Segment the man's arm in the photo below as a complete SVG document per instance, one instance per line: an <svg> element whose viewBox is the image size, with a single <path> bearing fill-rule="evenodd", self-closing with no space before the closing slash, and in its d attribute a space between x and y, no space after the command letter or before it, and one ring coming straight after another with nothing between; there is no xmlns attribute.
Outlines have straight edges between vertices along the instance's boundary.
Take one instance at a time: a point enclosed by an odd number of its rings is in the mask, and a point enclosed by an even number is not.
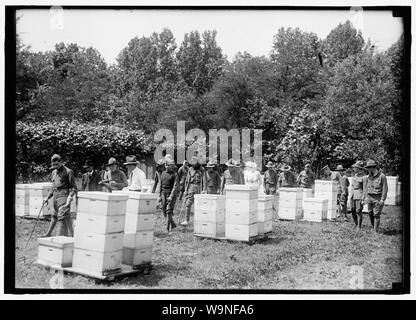
<svg viewBox="0 0 416 320"><path fill-rule="evenodd" d="M179 188L179 176L180 175L176 174L175 175L174 185L173 186L170 194L169 197L172 198L176 195Z"/></svg>
<svg viewBox="0 0 416 320"><path fill-rule="evenodd" d="M74 174L72 170L69 169L68 171L69 185L71 191L70 191L69 195L72 199L77 192L77 187Z"/></svg>
<svg viewBox="0 0 416 320"><path fill-rule="evenodd" d="M119 171L118 177L120 181L121 182L114 181L114 183L111 183L110 181L110 185L112 185L116 187L121 189L128 186L128 183L126 175L121 171Z"/></svg>

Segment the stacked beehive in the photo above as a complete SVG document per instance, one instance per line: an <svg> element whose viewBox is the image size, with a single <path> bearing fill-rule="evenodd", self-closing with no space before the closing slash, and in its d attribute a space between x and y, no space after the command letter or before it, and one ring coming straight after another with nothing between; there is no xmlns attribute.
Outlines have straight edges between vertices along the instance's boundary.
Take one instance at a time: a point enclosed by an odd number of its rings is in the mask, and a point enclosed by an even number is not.
<svg viewBox="0 0 416 320"><path fill-rule="evenodd" d="M194 230L194 234L196 234L214 237L225 237L225 195L199 194L195 196Z"/></svg>
<svg viewBox="0 0 416 320"><path fill-rule="evenodd" d="M141 193L139 192L130 191L119 193L128 195L126 210L125 231L124 237L122 263L128 265L135 267L146 263L150 263L152 259L152 253L154 233L156 207L157 199L157 195L150 193Z"/></svg>
<svg viewBox="0 0 416 320"><path fill-rule="evenodd" d="M34 183L29 186L29 216L38 216L39 211L42 206L43 201L46 199L50 192L52 187L52 182L46 182L42 183ZM54 213L53 202L51 198L46 206L44 206L41 213L41 216L50 216Z"/></svg>
<svg viewBox="0 0 416 320"><path fill-rule="evenodd" d="M316 180L315 183L315 192L314 197L319 198L328 199L328 204L327 219L330 220L336 219L337 215L338 207L337 203L338 183L334 181Z"/></svg>
<svg viewBox="0 0 416 320"><path fill-rule="evenodd" d="M73 258L74 244L74 239L71 237L59 236L54 237L42 238L38 239L39 246L38 247L38 258L37 262L41 264L48 265L55 265L61 267L71 267Z"/></svg>
<svg viewBox="0 0 416 320"><path fill-rule="evenodd" d="M399 191L398 188L399 188L398 181L398 177L396 176L387 176L386 175L388 188L387 197L385 201L385 204L390 205L397 205L399 201L398 200Z"/></svg>
<svg viewBox="0 0 416 320"><path fill-rule="evenodd" d="M302 211L304 208L304 199L308 198L312 198L313 196L313 189L311 188L303 188L302 199Z"/></svg>
<svg viewBox="0 0 416 320"><path fill-rule="evenodd" d="M307 198L303 199L303 220L309 221L320 222L326 219L327 218L328 206L328 199L316 198L315 198L309 197L311 198Z"/></svg>
<svg viewBox="0 0 416 320"><path fill-rule="evenodd" d="M99 192L78 192L78 207L74 238L74 247L73 268L100 275L107 275L119 271L122 263L122 259L126 205L128 196L124 194L120 194Z"/></svg>
<svg viewBox="0 0 416 320"><path fill-rule="evenodd" d="M252 185L226 185L225 188L226 206L225 215L225 238L233 240L248 241L253 237L258 235L257 223L258 219L258 186Z"/></svg>
<svg viewBox="0 0 416 320"><path fill-rule="evenodd" d="M261 235L272 231L273 208L274 201L275 197L272 195L259 195L258 202L258 234Z"/></svg>
<svg viewBox="0 0 416 320"><path fill-rule="evenodd" d="M276 190L276 194L274 196L273 205L274 211L276 215L276 219L278 216L279 200L279 190Z"/></svg>
<svg viewBox="0 0 416 320"><path fill-rule="evenodd" d="M18 216L25 216L29 214L29 189L30 185L28 184L16 184L15 189L15 215Z"/></svg>
<svg viewBox="0 0 416 320"><path fill-rule="evenodd" d="M302 218L302 204L303 188L279 188L279 204L278 215L280 219L289 220L296 220Z"/></svg>

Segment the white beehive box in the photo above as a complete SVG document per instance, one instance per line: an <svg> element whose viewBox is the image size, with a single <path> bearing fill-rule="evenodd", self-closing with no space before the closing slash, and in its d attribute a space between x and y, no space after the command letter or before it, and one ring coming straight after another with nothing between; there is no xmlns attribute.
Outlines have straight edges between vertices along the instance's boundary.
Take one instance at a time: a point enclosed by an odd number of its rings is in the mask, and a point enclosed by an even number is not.
<svg viewBox="0 0 416 320"><path fill-rule="evenodd" d="M228 184L230 185L225 185L225 189L224 187L226 199L246 199L244 200L258 199L258 192L259 186L257 185L246 185Z"/></svg>
<svg viewBox="0 0 416 320"><path fill-rule="evenodd" d="M45 182L43 183L38 183L30 184L29 189L29 216L38 216L40 210L42 206L43 201L46 199L50 192L52 187L52 182ZM54 213L53 202L52 198L48 200L48 204L43 207L41 214L41 216L50 216Z"/></svg>
<svg viewBox="0 0 416 320"><path fill-rule="evenodd" d="M258 221L261 222L262 222L274 219L273 218L273 209L266 209L268 210L260 211L258 213Z"/></svg>
<svg viewBox="0 0 416 320"><path fill-rule="evenodd" d="M140 231L154 230L155 226L155 214L140 214L126 213L125 222L125 232L132 233L134 233Z"/></svg>
<svg viewBox="0 0 416 320"><path fill-rule="evenodd" d="M200 194L199 194L198 194L194 196L194 204L195 212L200 211L224 211L225 209L225 196L223 195Z"/></svg>
<svg viewBox="0 0 416 320"><path fill-rule="evenodd" d="M279 219L290 220L295 220L302 219L303 215L302 214L302 208L300 207L290 207L292 208L284 207L279 207L278 215Z"/></svg>
<svg viewBox="0 0 416 320"><path fill-rule="evenodd" d="M136 249L132 248L124 247L122 252L122 263L126 265L132 266L136 266L151 262L152 256L152 247Z"/></svg>
<svg viewBox="0 0 416 320"><path fill-rule="evenodd" d="M258 202L258 208L259 212L271 209L273 209L273 204L275 197L272 195L259 195Z"/></svg>
<svg viewBox="0 0 416 320"><path fill-rule="evenodd" d="M79 232L89 232L101 234L115 233L119 233L124 231L125 223L125 215L111 215L107 216L103 215L92 214L81 212L77 212L76 224L75 229L79 229Z"/></svg>
<svg viewBox="0 0 416 320"><path fill-rule="evenodd" d="M121 268L123 250L116 251L110 252L102 252L86 250L76 248L74 249L73 264L73 268L76 269L85 270L100 275L104 275L109 274Z"/></svg>
<svg viewBox="0 0 416 320"><path fill-rule="evenodd" d="M229 199L227 197L226 204L226 214L228 214L228 212L232 212L245 213L247 214L251 212L257 212L258 210L258 200L256 199L233 199L235 198Z"/></svg>
<svg viewBox="0 0 416 320"><path fill-rule="evenodd" d="M74 240L72 237L56 236L58 237L38 238L38 263L50 265L56 265L62 267L70 267L72 264L74 248Z"/></svg>
<svg viewBox="0 0 416 320"><path fill-rule="evenodd" d="M279 192L278 190L274 196L273 205L273 207L277 214L278 211L279 205Z"/></svg>
<svg viewBox="0 0 416 320"><path fill-rule="evenodd" d="M273 227L272 226L272 220L268 220L266 221L259 221L258 224L258 234L261 235L272 231Z"/></svg>
<svg viewBox="0 0 416 320"><path fill-rule="evenodd" d="M225 236L227 239L234 240L245 241L249 241L251 237L254 237L258 235L258 226L257 222L254 223L246 225L236 224L228 224L228 222L225 226Z"/></svg>
<svg viewBox="0 0 416 320"><path fill-rule="evenodd" d="M152 231L140 231L142 232L130 233L125 233L124 236L123 247L132 248L136 249L143 248L151 247L153 244L154 232Z"/></svg>
<svg viewBox="0 0 416 320"><path fill-rule="evenodd" d="M124 191L113 191L113 194L123 194L128 196L126 207L126 213L135 214L152 214L156 213L156 207L158 196L157 194L150 193L146 192Z"/></svg>
<svg viewBox="0 0 416 320"><path fill-rule="evenodd" d="M317 192L338 192L338 187L339 183L335 181L319 180L315 180L315 197Z"/></svg>
<svg viewBox="0 0 416 320"><path fill-rule="evenodd" d="M247 225L255 223L257 223L258 219L258 212L259 211L256 210L248 212L228 211L226 212L225 221L226 224L234 224Z"/></svg>
<svg viewBox="0 0 416 320"><path fill-rule="evenodd" d="M52 182L44 182L42 183L36 183L30 184L29 191L30 198L31 197L35 197L46 198L49 194L52 188Z"/></svg>
<svg viewBox="0 0 416 320"><path fill-rule="evenodd" d="M398 177L396 176L386 176L388 189L387 196L385 203L387 205L395 205L397 204L398 186Z"/></svg>
<svg viewBox="0 0 416 320"><path fill-rule="evenodd" d="M43 206L40 216L50 216L54 213L53 202L53 198L49 199L48 204ZM42 203L39 204L39 203L34 204L31 202L32 198L30 198L29 203L30 203L29 208L29 216L35 216L37 217L42 206Z"/></svg>
<svg viewBox="0 0 416 320"><path fill-rule="evenodd" d="M15 215L18 216L24 216L29 214L29 191L30 185L28 184L16 184L15 189Z"/></svg>
<svg viewBox="0 0 416 320"><path fill-rule="evenodd" d="M223 237L225 234L225 223L223 222L211 222L194 220L194 234L203 235L214 237Z"/></svg>
<svg viewBox="0 0 416 320"><path fill-rule="evenodd" d="M224 223L225 221L225 210L223 209L218 211L210 210L204 210L196 209L194 215L194 221L206 222L215 223Z"/></svg>
<svg viewBox="0 0 416 320"><path fill-rule="evenodd" d="M125 215L126 209L127 200L129 197L127 194L123 193L92 192L78 192L78 204L77 211L80 212L106 216Z"/></svg>
<svg viewBox="0 0 416 320"><path fill-rule="evenodd" d="M303 188L302 197L302 199L309 198L313 197L314 196L313 189L311 188Z"/></svg>
<svg viewBox="0 0 416 320"><path fill-rule="evenodd" d="M81 232L81 230L75 227L74 238L74 244L75 248L80 249L102 252L106 253L111 252L122 250L123 246L123 240L124 234L123 232L108 234L100 234L89 232Z"/></svg>
<svg viewBox="0 0 416 320"><path fill-rule="evenodd" d="M305 198L304 200L304 204L303 219L309 221L321 221L326 219L327 218L328 206L328 200L326 199L314 198Z"/></svg>
<svg viewBox="0 0 416 320"><path fill-rule="evenodd" d="M337 218L338 214L338 213L337 209L328 209L326 219L329 220L333 220Z"/></svg>

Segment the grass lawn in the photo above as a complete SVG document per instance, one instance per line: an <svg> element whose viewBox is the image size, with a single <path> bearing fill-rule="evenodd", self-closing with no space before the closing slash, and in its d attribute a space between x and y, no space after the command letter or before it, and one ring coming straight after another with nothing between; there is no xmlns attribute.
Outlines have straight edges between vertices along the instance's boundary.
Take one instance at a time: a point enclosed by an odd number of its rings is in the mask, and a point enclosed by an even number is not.
<svg viewBox="0 0 416 320"><path fill-rule="evenodd" d="M402 216L401 207L385 206L381 222L382 235L374 235L371 230L368 216L364 214L363 229L359 234L355 232L351 216L349 222L326 222L320 223L285 221L274 220L272 233L268 240L252 245L194 238L191 227L186 230L176 229L168 235L165 229L162 217L157 217L153 253L153 269L150 274L122 278L118 281L110 283L100 283L85 277L69 274L64 277L64 288L79 289L102 288L111 289L272 289L350 289L353 266L359 266L363 269L364 289L391 289L392 282L402 282ZM49 281L53 274L36 264L37 252L36 235L46 232L48 221L40 221L27 250L23 253L23 248L35 221L16 218L16 288L49 288ZM28 258L22 262L17 261L22 256Z"/></svg>

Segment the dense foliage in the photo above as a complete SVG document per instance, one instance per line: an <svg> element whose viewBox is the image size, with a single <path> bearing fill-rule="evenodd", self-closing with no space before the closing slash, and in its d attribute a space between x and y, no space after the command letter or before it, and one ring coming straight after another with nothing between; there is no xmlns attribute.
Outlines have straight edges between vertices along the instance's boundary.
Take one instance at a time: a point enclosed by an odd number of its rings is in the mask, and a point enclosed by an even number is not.
<svg viewBox="0 0 416 320"><path fill-rule="evenodd" d="M176 121L186 120L186 129L199 128L207 132L211 128L241 128L263 129L263 150L265 158L288 163L300 170L305 162L311 162L317 172L325 163L333 166L339 163L349 166L356 160L372 158L380 163L386 173L399 174L403 151L401 121L404 108L402 95L403 83L403 37L385 52L375 51L371 41L365 42L361 34L348 21L331 31L325 39L320 39L316 34L292 28L278 30L273 39L273 45L269 56L254 57L246 53L239 53L230 62L216 43L216 31L207 31L201 34L195 31L186 34L182 43L178 46L170 29L144 37L132 39L120 53L115 64L107 65L96 49L80 47L76 44L57 44L54 51L35 54L18 40L17 61L16 105L18 125L18 147L30 149L29 153L18 152L18 164L24 159L30 163L32 169L45 165L51 153L61 152L78 166L88 156L98 161L111 154L117 156L146 150L142 143L143 133L150 139L159 128L169 128L176 132Z"/></svg>

